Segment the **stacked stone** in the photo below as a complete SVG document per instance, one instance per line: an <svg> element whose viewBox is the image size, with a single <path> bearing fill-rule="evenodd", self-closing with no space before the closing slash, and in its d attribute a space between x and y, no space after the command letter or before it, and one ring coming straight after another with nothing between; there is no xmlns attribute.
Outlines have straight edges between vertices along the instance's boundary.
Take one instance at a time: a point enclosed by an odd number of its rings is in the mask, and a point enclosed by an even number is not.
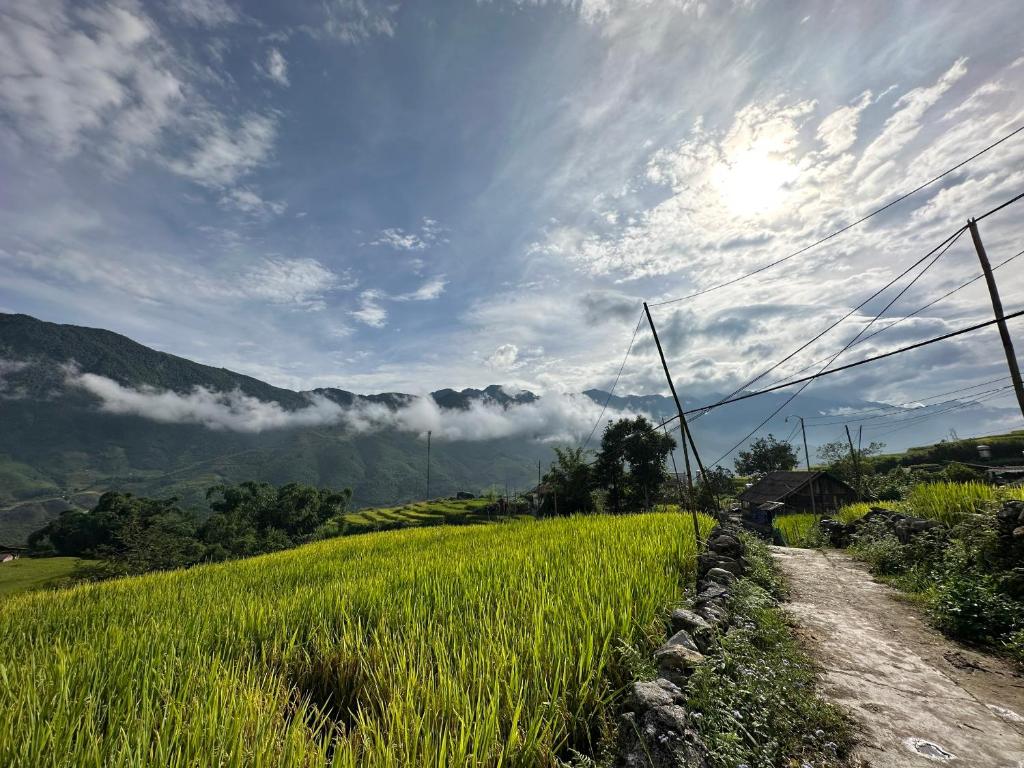
<svg viewBox="0 0 1024 768"><path fill-rule="evenodd" d="M688 679L705 658L704 654L713 648L719 635L727 631L731 617L728 607L732 587L746 571L745 549L735 525L718 525L709 535L706 552L698 556L697 593L692 609L675 609L670 616L670 637L655 653L659 676L656 680L633 683L627 694L625 710L620 723L620 750L617 765L627 768L707 768L706 750L691 724L690 713L685 709L686 696L684 690Z"/></svg>
<svg viewBox="0 0 1024 768"><path fill-rule="evenodd" d="M893 535L903 544L909 543L912 538L924 532L937 528L940 525L936 521L912 516L878 507L872 507L869 512L859 519L847 524L827 518L820 521L819 525L822 531L827 535L832 546L842 548L847 546L868 526L880 526Z"/></svg>

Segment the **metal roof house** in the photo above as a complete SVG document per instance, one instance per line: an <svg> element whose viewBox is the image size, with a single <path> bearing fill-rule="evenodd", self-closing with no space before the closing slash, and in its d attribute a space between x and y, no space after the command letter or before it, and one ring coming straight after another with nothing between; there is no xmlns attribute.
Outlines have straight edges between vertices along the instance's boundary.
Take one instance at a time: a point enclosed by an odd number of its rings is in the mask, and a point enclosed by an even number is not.
<svg viewBox="0 0 1024 768"><path fill-rule="evenodd" d="M779 513L815 511L820 514L832 514L841 506L856 501L856 492L852 487L837 477L825 471L777 471L769 473L737 496L746 514L764 506L768 519L762 522L770 523L770 518Z"/></svg>

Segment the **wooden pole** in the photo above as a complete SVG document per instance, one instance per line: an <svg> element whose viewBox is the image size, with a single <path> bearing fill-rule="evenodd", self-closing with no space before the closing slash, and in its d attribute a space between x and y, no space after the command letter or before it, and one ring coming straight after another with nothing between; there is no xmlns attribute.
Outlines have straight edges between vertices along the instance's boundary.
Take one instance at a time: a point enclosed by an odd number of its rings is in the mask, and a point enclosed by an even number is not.
<svg viewBox="0 0 1024 768"><path fill-rule="evenodd" d="M856 490L859 501L861 494L861 486L862 482L859 461L858 457L853 447L852 438L848 425L844 425L850 449L851 459L853 463L856 476Z"/></svg>
<svg viewBox="0 0 1024 768"><path fill-rule="evenodd" d="M426 472L426 496L428 501L430 498L430 464L431 442L431 438L432 432L428 429L427 451Z"/></svg>
<svg viewBox="0 0 1024 768"><path fill-rule="evenodd" d="M805 461L808 472L811 472L811 466L809 460L809 453L805 428L804 424L804 420L802 416L797 416L800 422L805 454ZM816 514L816 504L814 482L813 476L809 482L810 486L812 508L812 514Z"/></svg>
<svg viewBox="0 0 1024 768"><path fill-rule="evenodd" d="M998 290L988 258L978 230L976 220L972 218L968 221L968 225L986 281L1013 385L1015 390L1022 416L1024 416L1024 387L1009 331L1004 318L1004 314Z"/></svg>
<svg viewBox="0 0 1024 768"><path fill-rule="evenodd" d="M702 477L706 486L708 482L708 477L689 432L682 406L673 383L667 363L648 305L644 301L644 308L656 345L671 393L676 406L680 425L681 435L684 440L689 440ZM702 542L696 512L691 506L692 523L696 542L699 548ZM684 454L688 479L692 478L691 470L688 459Z"/></svg>

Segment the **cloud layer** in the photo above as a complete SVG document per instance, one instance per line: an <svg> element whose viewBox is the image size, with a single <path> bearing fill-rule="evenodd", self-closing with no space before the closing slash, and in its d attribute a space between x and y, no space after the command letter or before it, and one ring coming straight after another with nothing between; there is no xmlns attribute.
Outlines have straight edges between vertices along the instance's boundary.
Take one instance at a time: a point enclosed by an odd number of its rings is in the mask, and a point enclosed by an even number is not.
<svg viewBox="0 0 1024 768"><path fill-rule="evenodd" d="M589 433L600 413L600 407L587 397L580 395L548 396L530 403L503 407L490 401L473 401L466 410L442 409L429 397L415 397L405 406L391 408L384 404L362 401L344 408L321 394L308 394L308 405L294 410L285 409L276 402L264 401L239 391L219 392L202 387L183 393L149 387L130 388L106 377L68 370L67 385L87 391L99 400L99 407L106 413L137 416L164 424L197 424L212 430L226 430L245 433L260 433L268 430L317 426L338 426L362 434L391 429L421 435L431 431L435 438L453 441L479 441L515 437L524 437L541 441L576 440ZM624 414L608 410L609 419Z"/></svg>

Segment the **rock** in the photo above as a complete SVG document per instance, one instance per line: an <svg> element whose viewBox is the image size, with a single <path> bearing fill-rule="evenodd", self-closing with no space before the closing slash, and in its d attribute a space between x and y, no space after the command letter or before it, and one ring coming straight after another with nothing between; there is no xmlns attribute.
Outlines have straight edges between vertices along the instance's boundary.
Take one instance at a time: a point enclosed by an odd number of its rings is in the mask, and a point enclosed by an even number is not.
<svg viewBox="0 0 1024 768"><path fill-rule="evenodd" d="M665 645L681 645L693 651L701 652L691 634L687 630L683 629L676 632L665 642Z"/></svg>
<svg viewBox="0 0 1024 768"><path fill-rule="evenodd" d="M615 765L624 768L707 768L706 751L694 730L689 727L688 712L678 704L654 707L641 715L627 713L621 718L619 727L620 739L619 755Z"/></svg>
<svg viewBox="0 0 1024 768"><path fill-rule="evenodd" d="M1019 526L1012 531L1012 537L1019 539L1024 539L1024 526Z"/></svg>
<svg viewBox="0 0 1024 768"><path fill-rule="evenodd" d="M672 697L674 703L684 703L686 700L686 694L678 685L665 678L659 677L653 682Z"/></svg>
<svg viewBox="0 0 1024 768"><path fill-rule="evenodd" d="M740 557L736 558L726 556L711 552L701 553L698 557L698 574L705 574L716 568L728 571L738 577L742 576L746 569L746 562Z"/></svg>
<svg viewBox="0 0 1024 768"><path fill-rule="evenodd" d="M694 604L699 607L703 604L721 597L727 597L730 591L724 586L712 582L703 587L695 599Z"/></svg>
<svg viewBox="0 0 1024 768"><path fill-rule="evenodd" d="M704 652L713 644L715 631L711 624L703 617L692 611L680 608L673 611L669 619L670 628L673 634L682 631L688 632L694 639L700 652Z"/></svg>
<svg viewBox="0 0 1024 768"><path fill-rule="evenodd" d="M719 603L715 602L711 602L699 608L696 612L710 624L715 627L723 626L728 623L729 613L727 609Z"/></svg>
<svg viewBox="0 0 1024 768"><path fill-rule="evenodd" d="M699 651L693 650L683 645L674 645L664 644L654 654L661 675L676 684L681 686L692 671L703 662L705 657Z"/></svg>
<svg viewBox="0 0 1024 768"><path fill-rule="evenodd" d="M704 578L725 586L729 586L736 583L737 577L732 573L722 568L715 567L708 570Z"/></svg>
<svg viewBox="0 0 1024 768"><path fill-rule="evenodd" d="M637 713L641 713L658 706L668 706L674 704L674 698L671 692L654 681L646 681L642 682L635 682L628 687L623 705L626 711ZM681 690L666 679L664 682L676 689Z"/></svg>
<svg viewBox="0 0 1024 768"><path fill-rule="evenodd" d="M736 537L726 533L722 533L708 540L708 550L713 552L730 556L735 556L740 555L744 552L742 543Z"/></svg>

